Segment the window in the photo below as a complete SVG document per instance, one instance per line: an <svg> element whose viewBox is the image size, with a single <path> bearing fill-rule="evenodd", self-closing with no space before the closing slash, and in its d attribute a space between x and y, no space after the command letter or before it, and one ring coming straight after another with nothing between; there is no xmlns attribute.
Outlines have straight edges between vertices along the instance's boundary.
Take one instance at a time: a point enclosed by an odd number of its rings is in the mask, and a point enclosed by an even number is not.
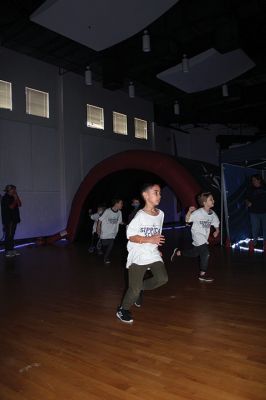
<svg viewBox="0 0 266 400"><path fill-rule="evenodd" d="M49 94L41 91L26 87L26 113L32 115L48 118L49 118Z"/></svg>
<svg viewBox="0 0 266 400"><path fill-rule="evenodd" d="M103 108L102 108L87 104L87 126L91 128L102 129L103 131L104 127L104 112Z"/></svg>
<svg viewBox="0 0 266 400"><path fill-rule="evenodd" d="M0 80L0 108L11 110L12 110L12 84L9 82L4 81Z"/></svg>
<svg viewBox="0 0 266 400"><path fill-rule="evenodd" d="M147 121L136 118L134 118L135 128L135 137L138 138L143 139L147 139Z"/></svg>
<svg viewBox="0 0 266 400"><path fill-rule="evenodd" d="M113 131L118 134L127 135L127 115L116 112L113 112Z"/></svg>

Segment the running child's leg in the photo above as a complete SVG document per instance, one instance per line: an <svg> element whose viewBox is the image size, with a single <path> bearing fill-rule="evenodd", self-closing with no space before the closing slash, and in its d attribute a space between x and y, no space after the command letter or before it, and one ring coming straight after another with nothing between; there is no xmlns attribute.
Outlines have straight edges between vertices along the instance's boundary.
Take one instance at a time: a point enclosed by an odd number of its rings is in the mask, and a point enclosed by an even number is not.
<svg viewBox="0 0 266 400"><path fill-rule="evenodd" d="M161 286L164 284L166 284L168 280L168 276L164 263L160 261L153 263L145 266L151 270L153 276L143 281L143 290L151 290Z"/></svg>
<svg viewBox="0 0 266 400"><path fill-rule="evenodd" d="M208 244L204 244L200 246L198 246L199 255L200 259L200 271L205 272L207 271L208 267L209 258L210 256L209 251Z"/></svg>
<svg viewBox="0 0 266 400"><path fill-rule="evenodd" d="M181 251L179 248L175 248L171 256L171 262L173 262L176 256L182 256L180 255L187 257L198 257L199 255L198 247L194 246L192 248L184 250Z"/></svg>
<svg viewBox="0 0 266 400"><path fill-rule="evenodd" d="M182 251L182 255L186 257L189 257L194 258L200 256L199 247L201 246L193 246L192 248L188 249Z"/></svg>
<svg viewBox="0 0 266 400"><path fill-rule="evenodd" d="M108 263L110 262L109 257L113 247L114 243L114 239L102 239L103 250L104 254L104 262Z"/></svg>
<svg viewBox="0 0 266 400"><path fill-rule="evenodd" d="M207 272L209 260L210 255L209 252L208 244L204 244L200 246L198 246L199 250L200 260L200 269L199 280L201 281L208 282L212 282L214 279L212 277L208 276Z"/></svg>
<svg viewBox="0 0 266 400"><path fill-rule="evenodd" d="M121 305L122 309L127 310L131 309L130 308L135 302L138 299L140 292L143 288L143 278L146 271L147 267L146 265L139 265L133 264L129 267L128 272L128 288Z"/></svg>

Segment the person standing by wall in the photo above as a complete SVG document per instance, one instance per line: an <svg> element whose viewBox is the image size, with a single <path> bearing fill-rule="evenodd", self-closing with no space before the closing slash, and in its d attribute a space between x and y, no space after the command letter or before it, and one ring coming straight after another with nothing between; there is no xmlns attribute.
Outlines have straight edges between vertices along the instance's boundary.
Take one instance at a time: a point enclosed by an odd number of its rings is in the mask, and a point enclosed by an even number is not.
<svg viewBox="0 0 266 400"><path fill-rule="evenodd" d="M256 248L258 244L258 238L261 227L262 229L264 244L264 251L266 251L266 185L263 179L259 174L251 175L251 187L247 191L247 195L246 204L248 208L249 212L251 225L253 242L251 242L252 246L250 247Z"/></svg>
<svg viewBox="0 0 266 400"><path fill-rule="evenodd" d="M2 220L4 232L5 242L5 257L13 257L20 254L14 249L14 238L16 230L17 224L20 223L20 213L19 209L21 206L21 201L17 193L15 185L7 185L5 189L5 194L1 200L1 206Z"/></svg>

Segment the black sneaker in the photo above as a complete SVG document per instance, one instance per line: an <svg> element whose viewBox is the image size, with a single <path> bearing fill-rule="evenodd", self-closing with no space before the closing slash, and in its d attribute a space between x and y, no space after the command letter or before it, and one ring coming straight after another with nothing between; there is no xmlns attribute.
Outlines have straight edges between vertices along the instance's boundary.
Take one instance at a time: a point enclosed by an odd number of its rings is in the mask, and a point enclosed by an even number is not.
<svg viewBox="0 0 266 400"><path fill-rule="evenodd" d="M180 252L180 249L179 248L175 248L173 251L172 255L171 256L171 261L172 263L176 255L177 256L181 256L179 255L181 254L177 255L177 252Z"/></svg>
<svg viewBox="0 0 266 400"><path fill-rule="evenodd" d="M110 264L112 262L108 259L106 259L105 261L104 259L104 264Z"/></svg>
<svg viewBox="0 0 266 400"><path fill-rule="evenodd" d="M199 275L198 279L202 282L209 282L209 283L214 281L214 278L213 278L209 276L205 273L206 274L200 275Z"/></svg>
<svg viewBox="0 0 266 400"><path fill-rule="evenodd" d="M133 319L129 311L130 310L126 310L120 307L119 307L117 311L116 315L122 322L127 323L132 323L133 321Z"/></svg>
<svg viewBox="0 0 266 400"><path fill-rule="evenodd" d="M138 306L138 308L142 306L143 302L143 295L144 293L143 292L145 291L141 290L138 298L135 303L134 303L137 308Z"/></svg>

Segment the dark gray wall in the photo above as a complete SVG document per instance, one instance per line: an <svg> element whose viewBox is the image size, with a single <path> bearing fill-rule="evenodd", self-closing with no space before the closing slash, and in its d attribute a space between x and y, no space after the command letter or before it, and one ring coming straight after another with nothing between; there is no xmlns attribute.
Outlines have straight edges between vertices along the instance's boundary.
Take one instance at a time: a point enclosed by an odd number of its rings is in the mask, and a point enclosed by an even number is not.
<svg viewBox="0 0 266 400"><path fill-rule="evenodd" d="M151 123L153 119L153 105L139 98L131 99L123 92L113 92L103 89L100 85L95 83L91 86L86 86L83 77L72 73L59 74L56 67L6 49L1 48L0 79L12 82L13 102L13 111L0 109L0 188L4 188L7 183L14 183L17 187L23 203L21 210L22 222L17 231L17 237L26 237L46 235L65 228L68 215L73 197L82 180L92 167L105 158L118 152L131 149L155 149L155 142L151 133L147 141L134 138L134 117L142 118ZM25 86L44 91L49 92L50 108L50 119L27 115L25 111ZM86 124L86 103L103 107L105 114L105 127L104 131L88 128ZM128 114L128 122L129 132L128 136L117 135L112 132L112 111ZM163 147L164 137L157 145L167 151L168 142Z"/></svg>

